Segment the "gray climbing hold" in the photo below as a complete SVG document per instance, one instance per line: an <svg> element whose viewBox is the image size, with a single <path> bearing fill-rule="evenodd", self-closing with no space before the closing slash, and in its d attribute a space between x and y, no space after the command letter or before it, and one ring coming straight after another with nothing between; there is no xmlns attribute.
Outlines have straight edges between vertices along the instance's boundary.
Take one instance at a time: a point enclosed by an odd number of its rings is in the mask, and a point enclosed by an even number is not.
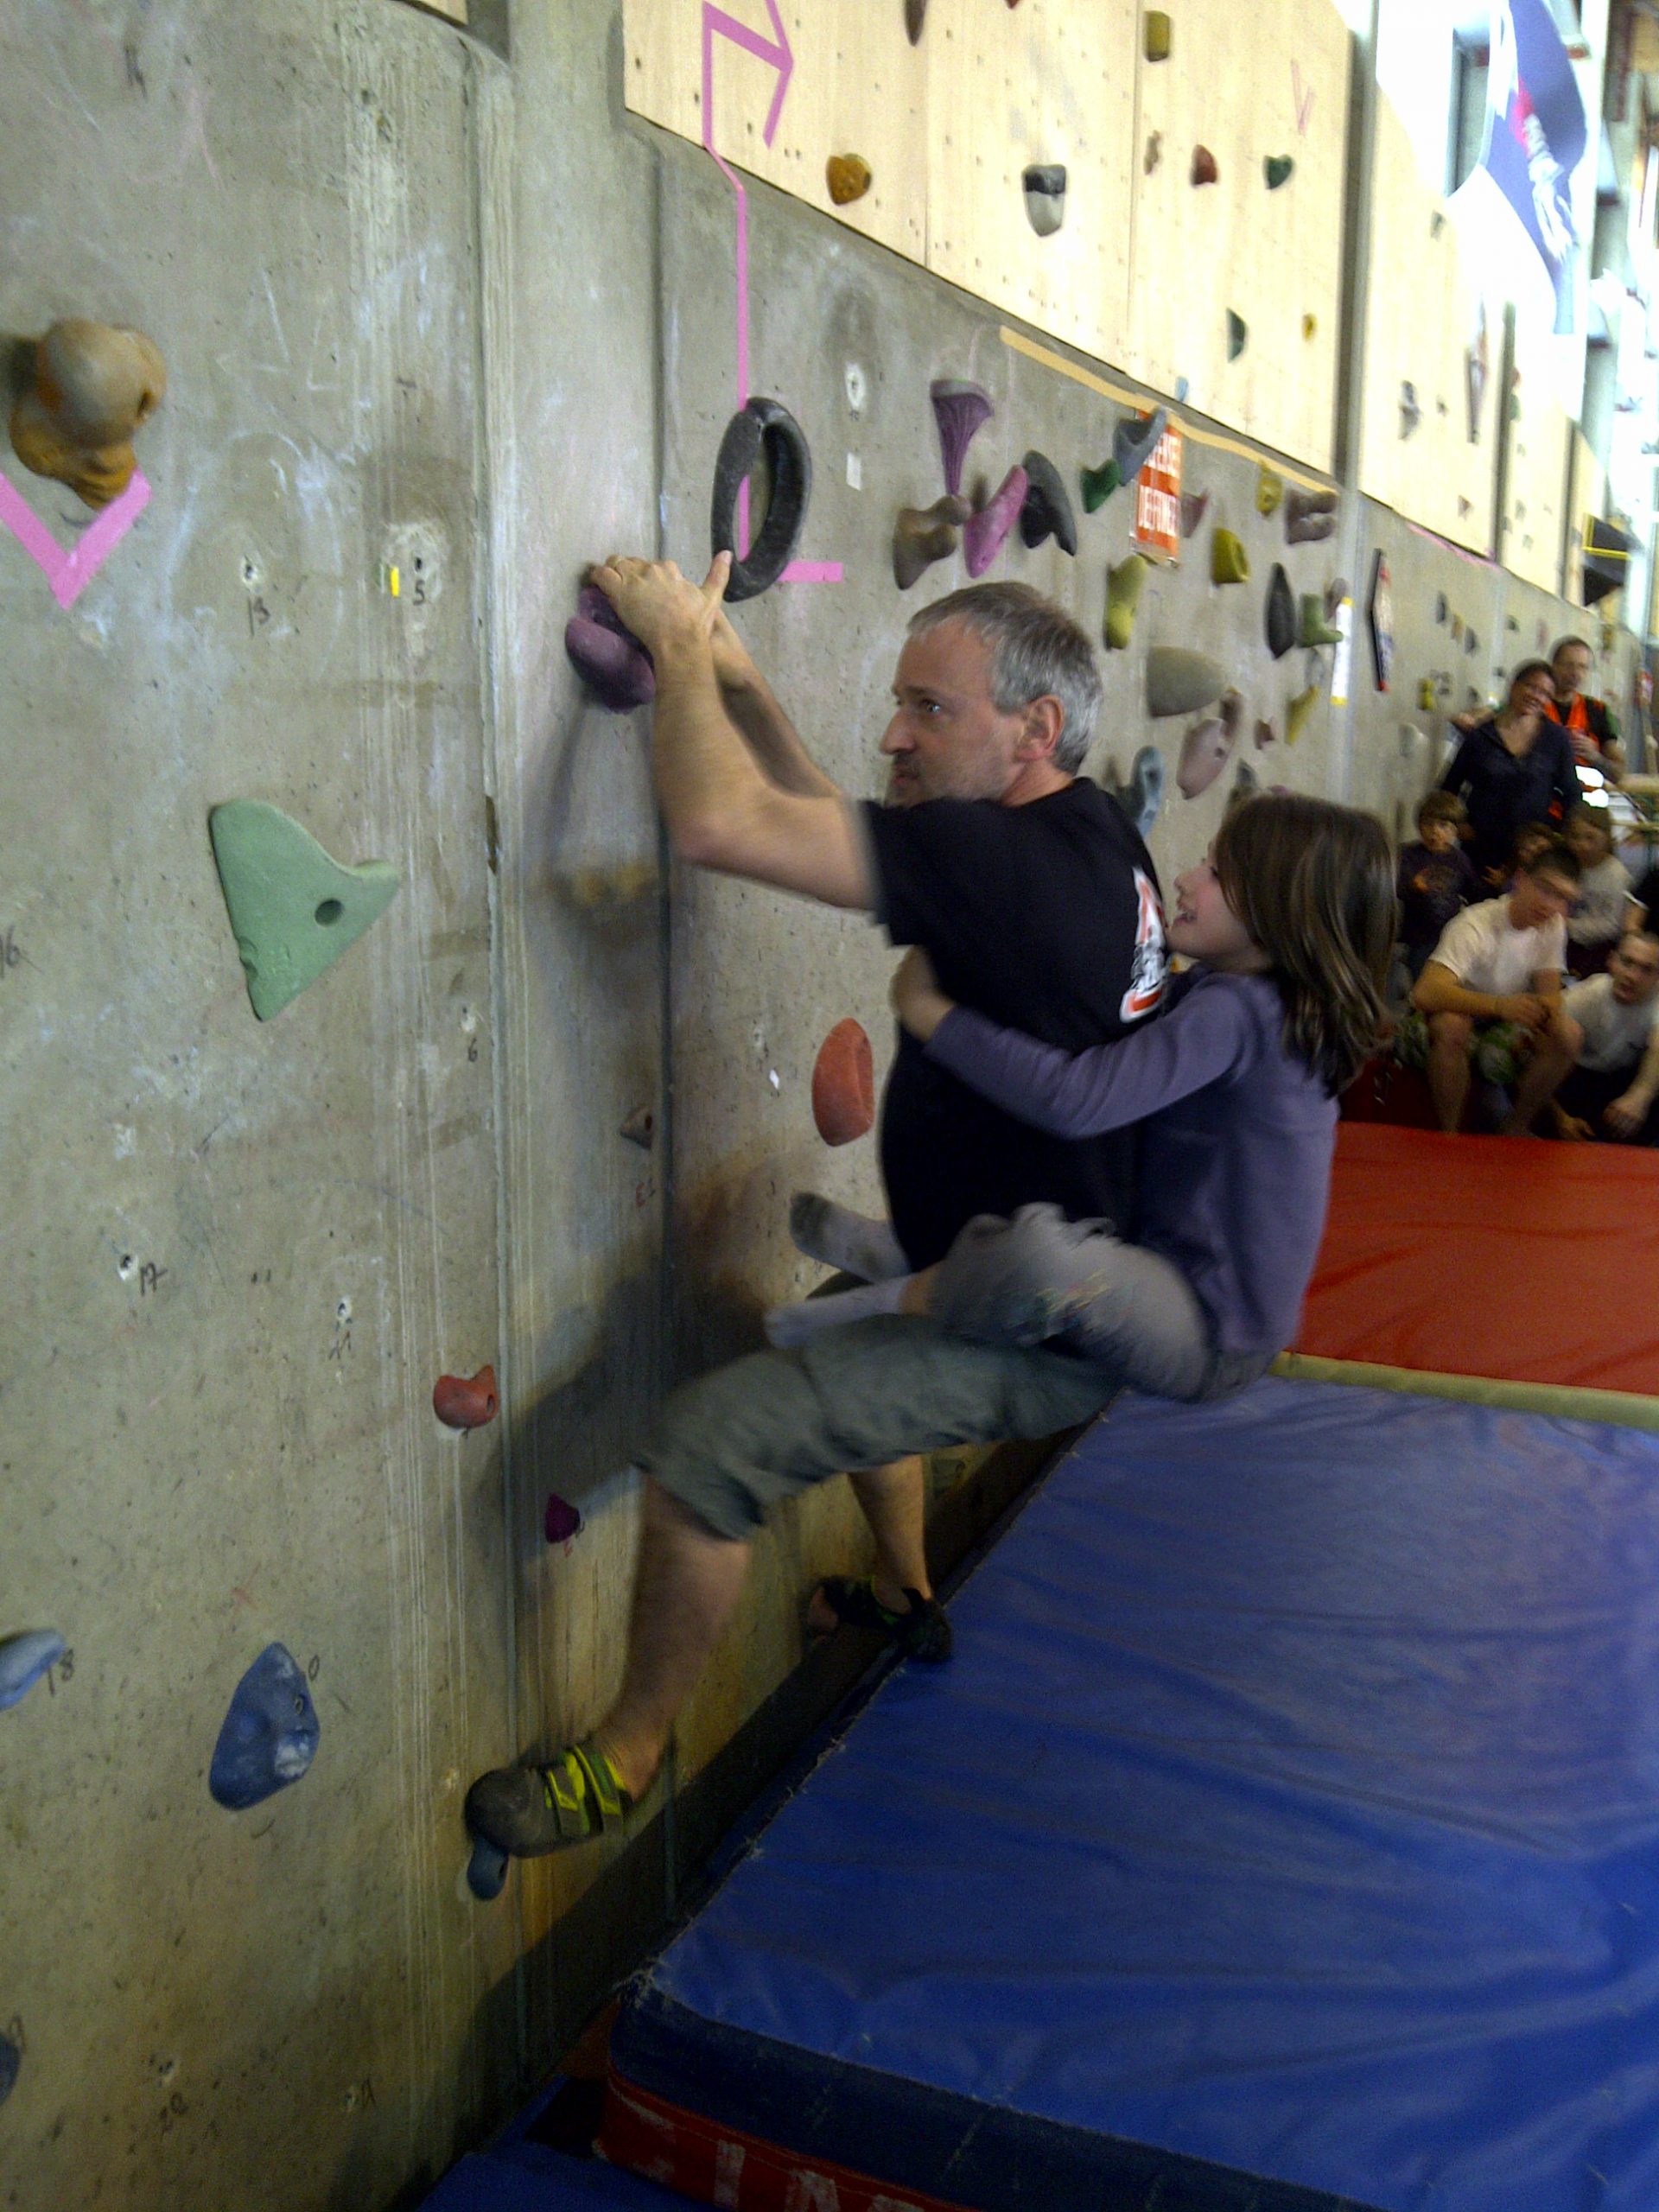
<svg viewBox="0 0 1659 2212"><path fill-rule="evenodd" d="M1296 607L1287 574L1281 563L1274 563L1271 575L1266 611L1266 635L1270 652L1275 659L1282 658L1297 641L1298 624Z"/></svg>
<svg viewBox="0 0 1659 2212"><path fill-rule="evenodd" d="M1022 181L1027 212L1033 231L1040 237L1051 236L1061 227L1064 220L1067 173L1063 164L1033 164L1024 169Z"/></svg>
<svg viewBox="0 0 1659 2212"><path fill-rule="evenodd" d="M1167 426L1167 410L1160 405L1147 416L1122 418L1114 432L1113 455L1122 483L1131 484L1152 456Z"/></svg>
<svg viewBox="0 0 1659 2212"><path fill-rule="evenodd" d="M1019 518L1022 540L1028 548L1036 548L1052 536L1064 553L1074 556L1077 550L1077 527L1073 512L1060 473L1046 455L1034 449L1026 453L1022 462L1029 484Z"/></svg>
<svg viewBox="0 0 1659 2212"><path fill-rule="evenodd" d="M1218 663L1197 652L1180 647L1154 646L1148 652L1147 669L1148 712L1154 718L1166 718L1198 712L1218 700L1227 686L1226 672Z"/></svg>
<svg viewBox="0 0 1659 2212"><path fill-rule="evenodd" d="M734 556L724 598L733 603L762 594L776 582L792 557L804 523L811 491L812 467L809 447L800 425L779 401L754 395L730 418L717 455L711 498L711 553L730 552ZM736 554L736 512L741 488L764 454L769 473L770 490L765 519L746 554Z"/></svg>
<svg viewBox="0 0 1659 2212"><path fill-rule="evenodd" d="M467 1871L467 1885L474 1897L482 1902L492 1902L499 1896L505 1885L510 1863L508 1854L484 1838L474 1838Z"/></svg>
<svg viewBox="0 0 1659 2212"><path fill-rule="evenodd" d="M1143 840L1149 836L1160 809L1165 789L1165 770L1161 755L1155 747L1145 746L1136 752L1127 784L1115 787L1113 795L1128 816Z"/></svg>
<svg viewBox="0 0 1659 2212"><path fill-rule="evenodd" d="M67 1647L64 1637L54 1630L21 1632L0 1641L0 1712L16 1705L63 1655Z"/></svg>
<svg viewBox="0 0 1659 2212"><path fill-rule="evenodd" d="M219 1736L209 1773L209 1789L215 1801L230 1809L245 1809L302 1777L312 1763L320 1737L320 1725L305 1675L285 1646L274 1642L250 1665L234 1692Z"/></svg>

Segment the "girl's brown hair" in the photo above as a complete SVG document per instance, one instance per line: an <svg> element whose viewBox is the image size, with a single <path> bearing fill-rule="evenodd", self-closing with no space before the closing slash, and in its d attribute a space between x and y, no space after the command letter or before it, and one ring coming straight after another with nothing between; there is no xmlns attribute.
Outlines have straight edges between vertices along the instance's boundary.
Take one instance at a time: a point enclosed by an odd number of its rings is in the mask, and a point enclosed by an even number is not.
<svg viewBox="0 0 1659 2212"><path fill-rule="evenodd" d="M1397 924L1390 842L1378 821L1364 813L1306 797L1264 795L1249 799L1227 816L1216 839L1214 865L1223 893L1256 946L1266 955L1286 1007L1284 1045L1321 1077L1332 1096L1344 1088L1376 1047L1384 1020L1383 999Z"/></svg>

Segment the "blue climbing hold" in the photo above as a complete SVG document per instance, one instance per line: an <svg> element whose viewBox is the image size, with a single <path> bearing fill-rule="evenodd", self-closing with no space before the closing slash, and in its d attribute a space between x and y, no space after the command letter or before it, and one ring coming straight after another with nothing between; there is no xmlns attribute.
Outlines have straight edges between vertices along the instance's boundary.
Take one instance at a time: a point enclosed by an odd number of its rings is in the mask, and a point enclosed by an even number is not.
<svg viewBox="0 0 1659 2212"><path fill-rule="evenodd" d="M3 2035L0 2033L0 2104L3 2104L16 2083L21 2063L21 2055L16 2046Z"/></svg>
<svg viewBox="0 0 1659 2212"><path fill-rule="evenodd" d="M1189 379L1185 376L1177 378L1174 392L1174 397L1178 403L1183 403L1187 399L1190 391Z"/></svg>
<svg viewBox="0 0 1659 2212"><path fill-rule="evenodd" d="M304 1675L285 1646L274 1642L259 1655L238 1683L219 1733L209 1775L209 1790L218 1802L232 1809L245 1809L303 1777L313 1760L320 1737L320 1724Z"/></svg>
<svg viewBox="0 0 1659 2212"><path fill-rule="evenodd" d="M467 1871L467 1885L474 1897L482 1902L491 1902L499 1896L505 1885L509 1865L508 1854L484 1838L475 1837Z"/></svg>
<svg viewBox="0 0 1659 2212"><path fill-rule="evenodd" d="M65 1637L54 1631L41 1630L18 1634L0 1641L0 1711L16 1705L64 1654L67 1648Z"/></svg>

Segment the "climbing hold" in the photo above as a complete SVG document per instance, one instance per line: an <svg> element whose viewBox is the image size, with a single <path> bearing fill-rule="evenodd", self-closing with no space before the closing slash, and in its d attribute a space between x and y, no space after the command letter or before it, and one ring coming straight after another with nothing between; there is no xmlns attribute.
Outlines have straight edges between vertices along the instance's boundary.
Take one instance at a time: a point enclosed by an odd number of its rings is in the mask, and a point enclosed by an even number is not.
<svg viewBox="0 0 1659 2212"><path fill-rule="evenodd" d="M1103 636L1109 649L1125 650L1130 642L1138 601L1148 565L1141 556L1131 553L1123 563L1109 569L1107 581L1107 609Z"/></svg>
<svg viewBox="0 0 1659 2212"><path fill-rule="evenodd" d="M1326 620L1323 594L1304 594L1300 599L1298 642L1303 646L1309 648L1341 643L1343 632Z"/></svg>
<svg viewBox="0 0 1659 2212"><path fill-rule="evenodd" d="M579 1510L555 1492L549 1492L544 1510L543 1524L545 1539L549 1545L567 1542L581 1533L583 1526L583 1518Z"/></svg>
<svg viewBox="0 0 1659 2212"><path fill-rule="evenodd" d="M0 2034L0 2104L3 2104L14 2088L20 2070L21 2055L16 2044L3 2034Z"/></svg>
<svg viewBox="0 0 1659 2212"><path fill-rule="evenodd" d="M832 202L837 206L844 206L859 200L869 191L874 175L868 163L857 154L831 155L826 161L826 183Z"/></svg>
<svg viewBox="0 0 1659 2212"><path fill-rule="evenodd" d="M951 556L957 549L960 528L973 512L968 501L957 495L946 493L929 509L901 508L896 520L893 540L893 565L896 584L902 592L910 589L931 563Z"/></svg>
<svg viewBox="0 0 1659 2212"><path fill-rule="evenodd" d="M1226 315L1228 359L1230 362L1239 358L1245 347L1248 336L1248 327L1243 319L1230 308Z"/></svg>
<svg viewBox="0 0 1659 2212"><path fill-rule="evenodd" d="M273 1642L248 1668L234 1693L219 1736L209 1773L209 1789L215 1801L230 1809L245 1809L303 1777L312 1762L320 1738L320 1725L304 1674L283 1644Z"/></svg>
<svg viewBox="0 0 1659 2212"><path fill-rule="evenodd" d="M734 603L761 594L776 582L792 556L803 527L810 495L812 474L810 450L799 424L777 400L753 396L728 423L716 458L711 505L711 550L715 556L723 551L734 554L724 599ZM740 490L765 454L771 487L765 519L746 555L736 557L735 517Z"/></svg>
<svg viewBox="0 0 1659 2212"><path fill-rule="evenodd" d="M148 337L134 328L75 318L54 322L41 338L21 349L25 379L10 415L10 437L18 459L34 473L67 483L87 505L102 509L125 491L137 467L132 441L138 427L154 412L166 392L166 370L158 350Z"/></svg>
<svg viewBox="0 0 1659 2212"><path fill-rule="evenodd" d="M1147 415L1122 418L1114 431L1113 454L1122 483L1130 484L1151 459L1167 426L1167 410L1160 405Z"/></svg>
<svg viewBox="0 0 1659 2212"><path fill-rule="evenodd" d="M1165 718L1199 712L1219 699L1228 685L1224 669L1206 656L1186 648L1154 645L1147 655L1147 681L1148 711L1154 718Z"/></svg>
<svg viewBox="0 0 1659 2212"><path fill-rule="evenodd" d="M1478 651L1479 639L1472 627L1466 627L1465 639L1465 650L1471 654Z"/></svg>
<svg viewBox="0 0 1659 2212"><path fill-rule="evenodd" d="M1311 341L1316 334L1318 326L1316 315L1311 312L1306 312L1302 318L1302 335L1305 341Z"/></svg>
<svg viewBox="0 0 1659 2212"><path fill-rule="evenodd" d="M1293 486L1286 493L1285 527L1287 543L1319 542L1333 535L1337 524L1337 495L1334 491L1321 489L1305 490Z"/></svg>
<svg viewBox="0 0 1659 2212"><path fill-rule="evenodd" d="M1293 697L1287 707L1285 735L1287 746L1293 746L1297 742L1320 695L1320 688L1316 683Z"/></svg>
<svg viewBox="0 0 1659 2212"><path fill-rule="evenodd" d="M1218 526L1213 534L1211 566L1212 582L1217 585L1241 583L1249 579L1250 565L1247 550L1235 533Z"/></svg>
<svg viewBox="0 0 1659 2212"><path fill-rule="evenodd" d="M1324 608L1327 620L1334 621L1338 610L1351 594L1351 587L1345 576L1338 575L1332 578L1326 585L1324 594Z"/></svg>
<svg viewBox="0 0 1659 2212"><path fill-rule="evenodd" d="M1230 741L1236 741L1242 723L1243 707L1243 698L1236 690L1230 688L1223 695L1217 704L1217 713Z"/></svg>
<svg viewBox="0 0 1659 2212"><path fill-rule="evenodd" d="M1421 420L1421 410L1413 382L1402 379L1401 388L1400 408L1401 428L1400 435L1402 439L1409 437L1418 426Z"/></svg>
<svg viewBox="0 0 1659 2212"><path fill-rule="evenodd" d="M1211 717L1190 728L1183 741L1177 772L1177 786L1188 800L1198 798L1217 780L1232 754L1235 741L1220 717Z"/></svg>
<svg viewBox="0 0 1659 2212"><path fill-rule="evenodd" d="M1295 606L1287 574L1281 564L1274 563L1271 575L1266 612L1266 635L1270 652L1275 659L1282 658L1296 642L1297 623Z"/></svg>
<svg viewBox="0 0 1659 2212"><path fill-rule="evenodd" d="M492 1902L502 1893L511 1862L508 1854L484 1838L474 1838L466 1877L468 1887L473 1895L481 1902ZM925 0L917 0L917 4L925 7Z"/></svg>
<svg viewBox="0 0 1659 2212"><path fill-rule="evenodd" d="M928 0L905 0L905 19L906 32L910 41L913 46L919 42L925 23Z"/></svg>
<svg viewBox="0 0 1659 2212"><path fill-rule="evenodd" d="M643 1105L632 1112L620 1125L619 1133L623 1138L644 1149L651 1149L654 1144L655 1122L653 1109Z"/></svg>
<svg viewBox="0 0 1659 2212"><path fill-rule="evenodd" d="M965 569L970 578L978 578L989 568L1021 513L1029 489L1029 480L1023 467L1016 465L1009 470L1001 485L983 507L972 513L963 529L963 547Z"/></svg>
<svg viewBox="0 0 1659 2212"><path fill-rule="evenodd" d="M1262 718L1255 722L1254 741L1256 750L1262 750L1276 741L1277 733L1274 724L1269 719Z"/></svg>
<svg viewBox="0 0 1659 2212"><path fill-rule="evenodd" d="M1193 536L1202 522L1211 500L1211 495L1208 492L1200 493L1182 493L1181 497L1181 534L1184 539Z"/></svg>
<svg viewBox="0 0 1659 2212"><path fill-rule="evenodd" d="M1067 173L1063 164L1031 164L1023 170L1022 181L1027 212L1033 231L1041 238L1057 233L1064 220Z"/></svg>
<svg viewBox="0 0 1659 2212"><path fill-rule="evenodd" d="M874 1124L875 1105L872 1048L868 1034L856 1020L849 1017L837 1023L824 1039L815 1061L811 1084L812 1114L818 1133L825 1143L836 1147L863 1137Z"/></svg>
<svg viewBox="0 0 1659 2212"><path fill-rule="evenodd" d="M1436 597L1435 620L1437 624L1444 625L1447 622L1449 613L1449 605L1446 594L1443 592L1438 592Z"/></svg>
<svg viewBox="0 0 1659 2212"><path fill-rule="evenodd" d="M1026 453L1021 462L1028 480L1028 490L1019 517L1021 537L1027 547L1034 549L1052 536L1064 553L1075 556L1077 550L1077 527L1071 503L1059 472L1044 453L1033 449Z"/></svg>
<svg viewBox="0 0 1659 2212"><path fill-rule="evenodd" d="M0 1712L16 1705L68 1649L65 1638L54 1630L25 1631L0 1640Z"/></svg>
<svg viewBox="0 0 1659 2212"><path fill-rule="evenodd" d="M654 665L647 651L622 623L605 594L595 587L585 586L579 594L577 612L566 625L564 640L567 655L582 681L610 712L624 712L650 702L655 696Z"/></svg>
<svg viewBox="0 0 1659 2212"><path fill-rule="evenodd" d="M1114 788L1114 796L1130 817L1142 840L1149 836L1161 806L1166 773L1161 755L1155 747L1147 746L1138 749L1132 764L1128 783Z"/></svg>
<svg viewBox="0 0 1659 2212"><path fill-rule="evenodd" d="M1167 12L1157 10L1147 10L1143 20L1143 53L1147 62L1156 63L1168 59L1172 48L1172 22Z"/></svg>
<svg viewBox="0 0 1659 2212"><path fill-rule="evenodd" d="M216 863L254 1012L260 1020L271 1019L327 970L383 913L399 887L397 870L389 863L371 860L349 869L334 861L306 829L274 806L257 801L234 800L213 808L208 817Z"/></svg>
<svg viewBox="0 0 1659 2212"><path fill-rule="evenodd" d="M1194 146L1191 167L1190 180L1192 186L1197 187L1215 184L1218 180L1218 167L1213 153L1201 143Z"/></svg>
<svg viewBox="0 0 1659 2212"><path fill-rule="evenodd" d="M1419 709L1425 711L1434 711L1438 704L1438 695L1436 684L1433 677L1426 677L1420 680L1419 690Z"/></svg>
<svg viewBox="0 0 1659 2212"><path fill-rule="evenodd" d="M1283 477L1263 464L1259 464L1255 502L1257 512L1264 517L1269 517L1276 511L1284 497L1285 489Z"/></svg>
<svg viewBox="0 0 1659 2212"><path fill-rule="evenodd" d="M1176 378L1173 396L1178 404L1184 404L1188 398L1190 392L1190 381L1185 374Z"/></svg>
<svg viewBox="0 0 1659 2212"><path fill-rule="evenodd" d="M981 385L967 380L935 379L929 389L938 430L946 493L959 494L967 450L977 431L995 410L989 396Z"/></svg>
<svg viewBox="0 0 1659 2212"><path fill-rule="evenodd" d="M1143 156L1143 173L1148 176L1154 173L1161 162L1161 130L1154 130L1148 135Z"/></svg>
<svg viewBox="0 0 1659 2212"><path fill-rule="evenodd" d="M1464 627L1463 620L1460 614L1454 612L1452 615L1450 624L1452 638L1455 641L1461 639Z"/></svg>
<svg viewBox="0 0 1659 2212"><path fill-rule="evenodd" d="M1080 487L1085 512L1095 512L1122 484L1122 479L1115 460L1109 458L1098 467L1083 469L1080 473Z"/></svg>
<svg viewBox="0 0 1659 2212"><path fill-rule="evenodd" d="M1289 181L1294 168L1294 160L1288 156L1266 156L1264 160L1264 170L1267 189L1271 192L1278 189Z"/></svg>
<svg viewBox="0 0 1659 2212"><path fill-rule="evenodd" d="M1259 793L1261 787L1259 780L1253 768L1246 759L1241 757L1237 761L1233 785L1229 795L1228 804L1230 808Z"/></svg>
<svg viewBox="0 0 1659 2212"><path fill-rule="evenodd" d="M1485 310L1484 300L1478 305L1476 334L1465 352L1465 393L1467 442L1476 443L1479 442L1481 413L1489 372L1489 353Z"/></svg>
<svg viewBox="0 0 1659 2212"><path fill-rule="evenodd" d="M434 1386L432 1402L435 1418L451 1429L467 1430L481 1427L494 1420L499 1405L493 1364L485 1364L470 1379L443 1374Z"/></svg>

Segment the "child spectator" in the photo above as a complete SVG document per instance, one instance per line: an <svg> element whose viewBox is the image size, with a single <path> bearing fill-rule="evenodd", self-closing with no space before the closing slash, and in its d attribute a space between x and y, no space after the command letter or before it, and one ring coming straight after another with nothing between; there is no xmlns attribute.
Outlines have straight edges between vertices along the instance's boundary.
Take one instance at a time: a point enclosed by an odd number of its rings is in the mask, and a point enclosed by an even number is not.
<svg viewBox="0 0 1659 2212"><path fill-rule="evenodd" d="M1580 865L1579 904L1567 919L1568 969L1576 978L1599 974L1625 928L1643 915L1633 896L1631 875L1615 855L1611 819L1606 807L1583 804L1571 810L1563 831Z"/></svg>
<svg viewBox="0 0 1659 2212"><path fill-rule="evenodd" d="M1413 1010L1395 1038L1395 1057L1426 1073L1441 1129L1454 1133L1460 1126L1469 1087L1471 1059L1487 1083L1516 1088L1513 1107L1500 1128L1504 1135L1524 1135L1575 1061L1579 1033L1567 1022L1560 1003L1560 972L1565 961L1565 916L1578 897L1579 861L1564 838L1552 835L1516 875L1511 889L1499 897L1464 909L1449 925L1414 988Z"/></svg>
<svg viewBox="0 0 1659 2212"><path fill-rule="evenodd" d="M1567 1137L1654 1145L1659 1138L1659 937L1631 931L1611 953L1606 971L1569 986L1564 995L1565 1011L1580 1034L1576 1064L1563 1082L1554 1103L1558 1133Z"/></svg>
<svg viewBox="0 0 1659 2212"><path fill-rule="evenodd" d="M1509 872L1503 888L1512 887L1516 875L1524 870L1536 855L1548 846L1551 839L1559 834L1548 822L1523 823L1516 832L1512 847Z"/></svg>
<svg viewBox="0 0 1659 2212"><path fill-rule="evenodd" d="M1396 893L1401 910L1400 938L1411 982L1414 984L1447 924L1462 907L1479 899L1481 886L1459 841L1468 817L1462 801L1452 792L1437 789L1427 794L1416 810L1417 842L1402 847L1398 863Z"/></svg>

